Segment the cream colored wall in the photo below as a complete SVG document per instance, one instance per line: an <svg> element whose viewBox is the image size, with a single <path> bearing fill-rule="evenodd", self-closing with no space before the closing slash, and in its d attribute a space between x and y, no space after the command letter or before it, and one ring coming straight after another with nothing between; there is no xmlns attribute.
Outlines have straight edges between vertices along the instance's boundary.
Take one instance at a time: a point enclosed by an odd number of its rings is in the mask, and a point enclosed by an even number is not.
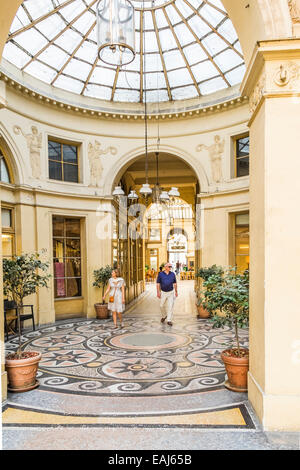
<svg viewBox="0 0 300 470"><path fill-rule="evenodd" d="M110 209L112 188L115 183L118 172L124 173L125 169L138 156L144 153L144 122L115 122L107 119L83 118L73 113L64 112L48 107L22 95L8 86L6 90L7 108L0 109L0 131L14 160L13 165L16 171L16 185L4 185L2 200L16 205L16 243L18 252L39 250L45 248L50 259L52 255L52 214L59 214L69 216L80 217L85 220L83 237L86 239L84 255L86 273L83 277L83 299L53 301L53 281L49 290L45 289L31 299L34 304L37 314L37 321L41 324L54 321L55 313L59 317L69 312L73 314L94 316L94 303L99 300L100 292L91 286L93 269L111 263L111 247L110 240L97 240L97 230L101 217L100 211ZM199 118L184 120L170 120L160 123L161 147L185 160L192 166L199 178L201 189L211 194L224 191L248 190L249 178L232 179L232 137L246 131L249 114L246 104L240 106ZM79 183L64 183L48 179L48 136L78 142L80 146L80 173L83 177ZM90 174L88 154L89 143L93 145L96 141L100 142L103 149L114 146L117 155L107 154L101 156L103 171L97 188L90 186ZM41 170L41 178L35 180L32 176L29 148L23 135L15 133L15 126L19 127L25 135L30 134L33 124L42 136L42 146L40 154ZM196 148L199 144L212 145L217 134L224 142L224 154L222 158L223 183L217 184L212 181L211 164L208 150L197 152ZM149 149L156 144L157 123L149 122ZM99 202L107 202L108 207L98 210Z"/></svg>

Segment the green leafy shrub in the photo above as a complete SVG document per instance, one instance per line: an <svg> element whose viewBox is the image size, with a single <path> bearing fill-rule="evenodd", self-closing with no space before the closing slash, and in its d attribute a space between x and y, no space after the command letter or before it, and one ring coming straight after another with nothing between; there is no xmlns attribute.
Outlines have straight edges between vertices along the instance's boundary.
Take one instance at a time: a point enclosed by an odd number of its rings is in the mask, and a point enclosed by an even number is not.
<svg viewBox="0 0 300 470"><path fill-rule="evenodd" d="M107 265L106 267L103 267L93 271L94 279L93 286L95 287L102 288L102 299L104 296L104 290L106 285L112 274L112 270L113 270L111 266ZM104 299L102 303L104 304Z"/></svg>
<svg viewBox="0 0 300 470"><path fill-rule="evenodd" d="M50 265L49 261L41 261L41 253L45 252L45 249L41 252L37 252L3 259L3 293L9 300L13 300L17 307L17 316L19 339L19 346L17 352L17 357L21 359L21 336L20 315L24 302L24 298L35 293L39 287L48 287L48 282L51 277L51 274L47 273Z"/></svg>

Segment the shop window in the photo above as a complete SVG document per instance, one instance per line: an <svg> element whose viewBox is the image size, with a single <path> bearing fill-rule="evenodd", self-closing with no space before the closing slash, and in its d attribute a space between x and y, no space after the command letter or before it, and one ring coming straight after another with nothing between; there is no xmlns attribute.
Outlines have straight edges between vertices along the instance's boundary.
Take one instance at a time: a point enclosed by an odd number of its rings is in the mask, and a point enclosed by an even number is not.
<svg viewBox="0 0 300 470"><path fill-rule="evenodd" d="M48 140L48 148L49 170L49 178L51 179L68 182L78 182L79 180L78 150L78 145L72 145L50 140Z"/></svg>
<svg viewBox="0 0 300 470"><path fill-rule="evenodd" d="M55 216L53 219L53 259L55 294L55 298L68 298L77 297L82 295L82 278L81 255L80 219L67 218Z"/></svg>
<svg viewBox="0 0 300 470"><path fill-rule="evenodd" d="M242 137L235 140L235 176L237 177L241 177L249 175L249 135L247 135Z"/></svg>
<svg viewBox="0 0 300 470"><path fill-rule="evenodd" d="M0 149L0 181L6 183L11 183L11 181L8 168L4 157Z"/></svg>
<svg viewBox="0 0 300 470"><path fill-rule="evenodd" d="M3 257L8 258L12 258L15 254L15 238L13 218L13 209L6 208L2 208L1 211L2 235L2 253Z"/></svg>
<svg viewBox="0 0 300 470"><path fill-rule="evenodd" d="M241 273L248 269L249 269L250 258L249 229L249 212L247 213L239 214L235 215L235 263L237 267L237 272Z"/></svg>

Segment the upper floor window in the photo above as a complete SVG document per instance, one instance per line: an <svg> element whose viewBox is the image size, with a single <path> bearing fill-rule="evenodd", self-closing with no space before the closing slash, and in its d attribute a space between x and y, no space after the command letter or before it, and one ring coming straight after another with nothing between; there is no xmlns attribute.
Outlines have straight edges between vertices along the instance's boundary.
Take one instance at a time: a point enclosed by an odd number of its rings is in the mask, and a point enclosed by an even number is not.
<svg viewBox="0 0 300 470"><path fill-rule="evenodd" d="M2 182L9 183L11 182L8 168L4 157L0 149L0 181Z"/></svg>
<svg viewBox="0 0 300 470"><path fill-rule="evenodd" d="M242 137L235 140L235 163L236 167L235 176L237 177L241 177L249 175L249 134L247 135Z"/></svg>
<svg viewBox="0 0 300 470"><path fill-rule="evenodd" d="M52 140L48 140L48 147L49 169L49 178L56 180L70 182L78 182L79 178L78 157L78 146L63 143Z"/></svg>
<svg viewBox="0 0 300 470"><path fill-rule="evenodd" d="M10 258L14 256L15 252L15 244L14 221L14 216L12 208L2 208L1 211L2 236L2 254L4 258Z"/></svg>

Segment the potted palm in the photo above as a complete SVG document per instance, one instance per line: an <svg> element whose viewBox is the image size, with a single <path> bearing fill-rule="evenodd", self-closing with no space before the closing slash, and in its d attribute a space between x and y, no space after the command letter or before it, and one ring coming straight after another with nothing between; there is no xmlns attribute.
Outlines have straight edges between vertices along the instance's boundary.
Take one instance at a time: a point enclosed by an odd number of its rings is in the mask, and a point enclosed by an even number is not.
<svg viewBox="0 0 300 470"><path fill-rule="evenodd" d="M38 365L41 358L41 353L34 351L22 351L21 332L21 321L20 316L23 309L24 302L24 298L35 293L39 287L48 287L48 282L51 276L48 272L49 266L49 262L43 262L40 258L40 253L32 253L30 254L23 254L9 259L3 258L3 290L4 294L8 299L13 301L16 307L19 342L17 351L13 353L9 353L6 357L5 367L7 372L9 385L8 390L14 392L22 392L31 390L39 385L36 376Z"/></svg>
<svg viewBox="0 0 300 470"><path fill-rule="evenodd" d="M102 299L104 296L104 290L107 283L111 276L112 272L112 267L108 265L105 267L94 270L93 276L94 274L94 279L93 286L95 287L102 288ZM96 313L96 317L99 319L103 319L108 318L108 306L104 301L101 303L95 303L94 305Z"/></svg>
<svg viewBox="0 0 300 470"><path fill-rule="evenodd" d="M213 290L214 286L219 283L223 273L223 268L216 265L211 265L213 266L198 269L195 277L203 279L203 287L197 289L197 299L196 304L198 312L197 318L204 319L208 318L212 315L210 311L204 307L204 293L206 289Z"/></svg>
<svg viewBox="0 0 300 470"><path fill-rule="evenodd" d="M249 326L249 272L246 271L242 274L237 274L232 268L224 274L221 281L217 284L213 290L207 289L204 294L205 297L204 306L213 313L211 320L214 328L221 328L226 325L234 328L235 336L235 345L225 350L221 353L221 358L224 363L228 378L224 385L231 390L241 392L247 391L247 376L249 368L249 350L240 346L239 332L239 328L245 328ZM224 313L221 317L217 312Z"/></svg>

